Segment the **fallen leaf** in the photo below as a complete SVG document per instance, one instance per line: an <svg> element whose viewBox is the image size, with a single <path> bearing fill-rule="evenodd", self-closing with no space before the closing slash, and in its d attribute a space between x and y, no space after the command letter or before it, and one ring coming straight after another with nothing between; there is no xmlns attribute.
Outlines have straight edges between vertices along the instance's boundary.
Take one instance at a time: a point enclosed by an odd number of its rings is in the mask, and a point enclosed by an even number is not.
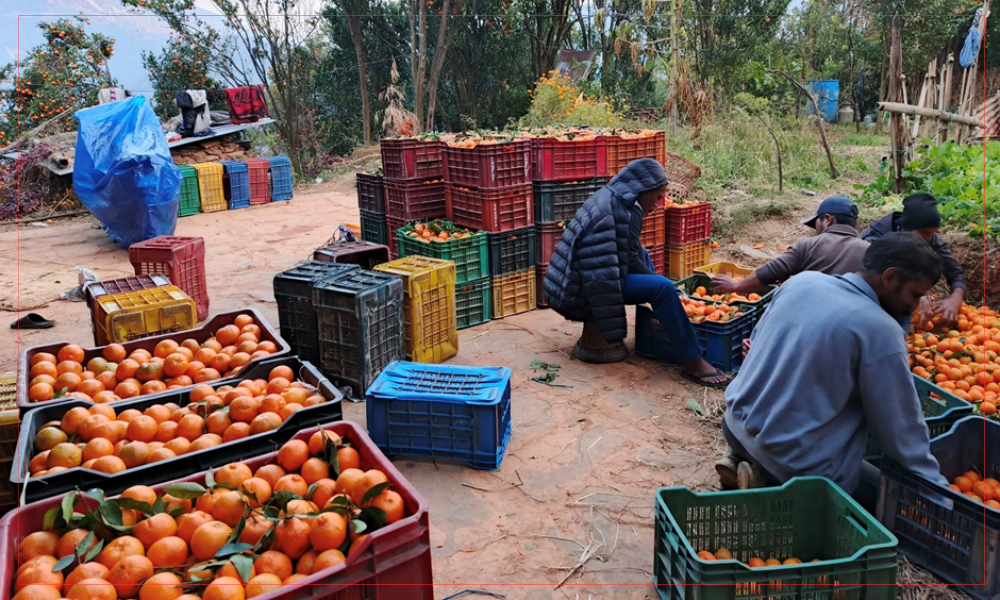
<svg viewBox="0 0 1000 600"><path fill-rule="evenodd" d="M758 250L763 249L765 246L765 244L759 243L760 244L755 244L753 247L753 249Z"/></svg>
<svg viewBox="0 0 1000 600"><path fill-rule="evenodd" d="M477 548L473 547L471 548L467 548L459 550L460 552L467 553L471 553L477 551Z"/></svg>
<svg viewBox="0 0 1000 600"><path fill-rule="evenodd" d="M525 544L525 548L527 551L531 551L533 550L533 546L530 542L526 542Z"/></svg>
<svg viewBox="0 0 1000 600"><path fill-rule="evenodd" d="M704 417L708 416L707 412L696 399L691 398L687 398L685 408L694 412Z"/></svg>

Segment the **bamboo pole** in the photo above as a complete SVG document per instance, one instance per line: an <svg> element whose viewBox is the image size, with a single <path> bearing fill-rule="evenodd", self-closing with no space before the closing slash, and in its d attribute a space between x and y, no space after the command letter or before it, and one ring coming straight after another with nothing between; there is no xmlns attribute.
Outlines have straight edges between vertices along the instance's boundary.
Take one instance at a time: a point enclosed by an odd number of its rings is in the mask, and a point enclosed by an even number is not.
<svg viewBox="0 0 1000 600"><path fill-rule="evenodd" d="M950 101L953 84L952 76L954 71L954 53L949 53L945 68L942 74L942 85L940 91L938 109L944 111L950 108ZM937 144L941 144L947 141L949 120L938 119Z"/></svg>
<svg viewBox="0 0 1000 600"><path fill-rule="evenodd" d="M967 125L980 125L981 123L975 118L934 109L892 102L883 102L879 104L879 109L894 114L917 115L936 119L940 121L960 123Z"/></svg>
<svg viewBox="0 0 1000 600"><path fill-rule="evenodd" d="M891 102L899 102L903 97L902 50L902 41L901 20L898 15L893 18L891 43L890 60L889 98ZM890 121L890 136L892 144L892 160L894 167L895 192L902 193L903 185L902 174L906 145L906 134L903 113L899 111L891 112ZM882 102L879 106L884 108L887 103Z"/></svg>

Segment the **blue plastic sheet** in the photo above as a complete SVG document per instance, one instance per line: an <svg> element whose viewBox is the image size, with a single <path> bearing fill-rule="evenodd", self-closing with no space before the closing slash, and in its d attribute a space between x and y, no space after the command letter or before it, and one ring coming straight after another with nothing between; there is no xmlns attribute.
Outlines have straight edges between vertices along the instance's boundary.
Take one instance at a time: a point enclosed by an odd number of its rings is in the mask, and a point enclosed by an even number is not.
<svg viewBox="0 0 1000 600"><path fill-rule="evenodd" d="M116 243L126 246L161 235L172 235L175 231L182 174L174 164L158 119L143 97L135 97L82 110L73 115L79 124L73 178L74 190L83 204L101 223L104 229Z"/></svg>

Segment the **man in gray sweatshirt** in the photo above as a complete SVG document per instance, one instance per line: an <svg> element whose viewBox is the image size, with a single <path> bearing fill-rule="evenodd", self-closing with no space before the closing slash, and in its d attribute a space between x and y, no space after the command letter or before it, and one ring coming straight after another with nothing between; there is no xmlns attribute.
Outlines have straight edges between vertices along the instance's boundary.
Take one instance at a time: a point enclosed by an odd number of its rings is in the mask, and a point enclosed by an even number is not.
<svg viewBox="0 0 1000 600"><path fill-rule="evenodd" d="M828 477L851 494L858 485L869 430L885 454L913 472L940 479L938 462L929 452L929 437L909 367L906 344L892 315L912 312L941 275L941 260L928 243L912 233L890 233L872 242L857 273L832 276L816 272L802 272L780 287L751 337L753 350L725 394L726 412L722 428L733 453L756 462L772 478L782 483L795 476L814 475ZM725 470L725 459L716 465L724 481L736 475Z"/></svg>

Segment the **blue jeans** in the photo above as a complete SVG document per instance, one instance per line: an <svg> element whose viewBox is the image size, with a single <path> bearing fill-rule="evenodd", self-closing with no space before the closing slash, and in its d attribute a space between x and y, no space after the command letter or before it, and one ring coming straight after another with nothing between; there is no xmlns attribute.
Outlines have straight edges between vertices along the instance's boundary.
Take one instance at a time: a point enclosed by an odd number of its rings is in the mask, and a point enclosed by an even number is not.
<svg viewBox="0 0 1000 600"><path fill-rule="evenodd" d="M666 336L670 339L677 362L684 363L702 357L703 351L690 321L684 310L674 284L668 279L660 275L638 275L628 274L623 292L624 303L635 305L649 303Z"/></svg>

